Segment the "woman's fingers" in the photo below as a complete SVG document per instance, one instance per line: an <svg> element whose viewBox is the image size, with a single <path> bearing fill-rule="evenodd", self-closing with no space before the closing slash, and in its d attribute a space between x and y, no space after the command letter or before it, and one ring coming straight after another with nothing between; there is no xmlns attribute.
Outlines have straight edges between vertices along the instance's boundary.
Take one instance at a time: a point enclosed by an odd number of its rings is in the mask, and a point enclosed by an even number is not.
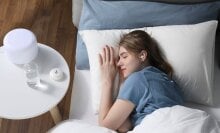
<svg viewBox="0 0 220 133"><path fill-rule="evenodd" d="M102 55L101 53L102 57L102 63L105 63L106 61L106 53L105 46L102 50Z"/></svg>
<svg viewBox="0 0 220 133"><path fill-rule="evenodd" d="M102 55L100 53L99 55L99 64L102 65L103 63Z"/></svg>
<svg viewBox="0 0 220 133"><path fill-rule="evenodd" d="M102 58L101 62L102 61L101 63L103 64L104 63L111 62L109 63L114 63L114 51L113 47L110 46L110 47L106 45L103 49L102 52L102 54L98 56L101 56L98 58Z"/></svg>
<svg viewBox="0 0 220 133"><path fill-rule="evenodd" d="M106 61L109 62L110 60L110 53L109 46L106 45L105 49L106 51Z"/></svg>
<svg viewBox="0 0 220 133"><path fill-rule="evenodd" d="M110 47L110 63L112 63L113 65L114 61L114 51L113 47Z"/></svg>

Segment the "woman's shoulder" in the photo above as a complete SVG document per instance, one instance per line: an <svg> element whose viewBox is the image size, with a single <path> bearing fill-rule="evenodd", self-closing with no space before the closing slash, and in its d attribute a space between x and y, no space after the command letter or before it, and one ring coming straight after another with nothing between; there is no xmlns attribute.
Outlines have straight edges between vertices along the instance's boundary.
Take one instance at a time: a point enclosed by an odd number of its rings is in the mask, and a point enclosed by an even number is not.
<svg viewBox="0 0 220 133"><path fill-rule="evenodd" d="M134 72L128 76L128 79L137 80L138 80L142 79L145 74L146 73L150 73L157 70L156 69L156 68L152 66L148 66L139 71Z"/></svg>
<svg viewBox="0 0 220 133"><path fill-rule="evenodd" d="M131 83L139 81L138 82L144 81L142 82L146 82L146 80L155 77L153 78L160 76L158 77L165 76L166 76L166 74L162 72L162 71L157 68L153 66L148 66L143 69L139 71L133 73L129 76L128 77L126 80L126 81Z"/></svg>
<svg viewBox="0 0 220 133"><path fill-rule="evenodd" d="M142 73L150 72L159 73L163 73L161 70L156 67L152 66L148 66L141 70Z"/></svg>
<svg viewBox="0 0 220 133"><path fill-rule="evenodd" d="M140 71L135 72L131 74L129 75L131 76L128 76L127 80L141 80L143 78L143 74L142 70Z"/></svg>
<svg viewBox="0 0 220 133"><path fill-rule="evenodd" d="M148 66L144 68L141 72L142 74L146 76L151 76L149 77L154 76L164 76L162 77L168 76L168 75L159 69L153 66Z"/></svg>

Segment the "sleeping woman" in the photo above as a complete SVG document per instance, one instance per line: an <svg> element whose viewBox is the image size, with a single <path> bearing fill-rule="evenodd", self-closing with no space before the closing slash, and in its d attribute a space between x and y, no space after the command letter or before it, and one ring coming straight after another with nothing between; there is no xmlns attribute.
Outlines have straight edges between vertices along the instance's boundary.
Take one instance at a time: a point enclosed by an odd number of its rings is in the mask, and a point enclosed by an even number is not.
<svg viewBox="0 0 220 133"><path fill-rule="evenodd" d="M101 72L101 81L102 91L100 107L99 112L99 125L121 132L126 132L130 130L139 124L140 124L144 117L149 114L158 109L165 107L170 107L175 105L179 105L183 104L183 96L180 89L176 83L172 80L172 76L173 70L170 64L164 59L160 50L156 42L145 32L140 30L136 30L129 33L123 36L119 44L119 60L116 61L114 57L114 52L113 48L109 46L105 46L102 51L99 55L99 61ZM123 82L119 90L119 93L116 100L113 102L113 87L115 78L118 71Z"/></svg>

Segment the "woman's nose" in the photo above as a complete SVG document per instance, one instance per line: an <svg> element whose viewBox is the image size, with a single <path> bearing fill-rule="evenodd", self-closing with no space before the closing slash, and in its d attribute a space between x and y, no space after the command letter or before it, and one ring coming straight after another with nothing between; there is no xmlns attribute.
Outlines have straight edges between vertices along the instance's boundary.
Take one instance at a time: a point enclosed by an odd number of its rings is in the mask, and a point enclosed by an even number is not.
<svg viewBox="0 0 220 133"><path fill-rule="evenodd" d="M117 63L117 66L120 67L121 65L121 63L120 58Z"/></svg>

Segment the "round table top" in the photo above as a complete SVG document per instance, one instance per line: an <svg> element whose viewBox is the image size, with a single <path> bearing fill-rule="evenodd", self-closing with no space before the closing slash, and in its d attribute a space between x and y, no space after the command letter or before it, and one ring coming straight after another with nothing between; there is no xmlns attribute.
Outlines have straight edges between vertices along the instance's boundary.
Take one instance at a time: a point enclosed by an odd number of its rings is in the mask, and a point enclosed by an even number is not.
<svg viewBox="0 0 220 133"><path fill-rule="evenodd" d="M42 44L38 44L39 48L38 56L34 61L38 64L39 70L39 74L41 81L41 85L37 88L31 88L27 85L25 73L21 66L11 63L5 55L3 47L0 47L0 118L15 119L22 119L31 118L42 114L48 111L57 105L62 99L65 95L68 89L70 80L70 75L69 68L64 58L55 50L47 46ZM55 81L51 79L49 73L54 68L58 68L64 72L64 78L59 81Z"/></svg>

